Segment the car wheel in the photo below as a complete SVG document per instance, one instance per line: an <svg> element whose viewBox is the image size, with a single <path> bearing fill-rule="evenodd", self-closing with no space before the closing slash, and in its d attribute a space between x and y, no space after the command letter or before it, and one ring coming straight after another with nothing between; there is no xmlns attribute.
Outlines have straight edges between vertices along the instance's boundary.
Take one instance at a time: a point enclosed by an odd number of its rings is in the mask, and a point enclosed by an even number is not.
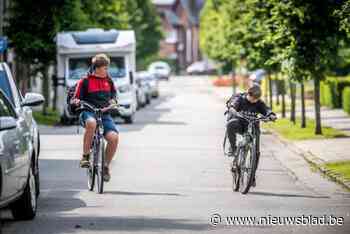
<svg viewBox="0 0 350 234"><path fill-rule="evenodd" d="M142 102L142 107L145 107L147 104L147 98L145 96L145 99L143 103Z"/></svg>
<svg viewBox="0 0 350 234"><path fill-rule="evenodd" d="M136 110L139 110L141 107L141 103L137 92L136 96L137 94L136 99Z"/></svg>
<svg viewBox="0 0 350 234"><path fill-rule="evenodd" d="M134 121L134 115L130 115L132 116L124 117L125 123L130 124L132 124Z"/></svg>
<svg viewBox="0 0 350 234"><path fill-rule="evenodd" d="M36 196L39 197L40 193L40 174L39 170L38 159L36 163L35 174L35 180L36 186L35 184L36 192Z"/></svg>
<svg viewBox="0 0 350 234"><path fill-rule="evenodd" d="M41 147L40 140L40 136L38 132L37 139L38 139L37 152L38 152L36 155L34 151L33 159L34 158L36 158L35 167L35 174L36 190L36 194L38 198L40 194L40 180L39 163L40 147Z"/></svg>
<svg viewBox="0 0 350 234"><path fill-rule="evenodd" d="M33 165L31 166L28 177L28 180L25 188L23 193L20 198L10 205L10 208L14 218L17 220L30 220L34 218L36 214L37 208L37 207L36 184Z"/></svg>

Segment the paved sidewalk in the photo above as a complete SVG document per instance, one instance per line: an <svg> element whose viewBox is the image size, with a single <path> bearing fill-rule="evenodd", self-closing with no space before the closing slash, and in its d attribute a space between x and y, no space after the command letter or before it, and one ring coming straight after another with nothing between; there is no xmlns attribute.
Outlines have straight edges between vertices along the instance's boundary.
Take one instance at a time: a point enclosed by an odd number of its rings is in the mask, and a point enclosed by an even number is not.
<svg viewBox="0 0 350 234"><path fill-rule="evenodd" d="M350 160L350 138L337 138L335 139L315 140L311 140L295 141L294 144L299 148L316 156L321 159L324 163L333 162L339 161Z"/></svg>
<svg viewBox="0 0 350 234"><path fill-rule="evenodd" d="M340 109L333 109L326 107L322 107L321 110L321 122L323 126L328 126L338 130L340 130L346 134L346 135L350 136L350 115L347 114L344 110ZM314 105L306 107L306 117L311 119L315 119L315 118ZM300 115L300 111L298 110L296 115Z"/></svg>

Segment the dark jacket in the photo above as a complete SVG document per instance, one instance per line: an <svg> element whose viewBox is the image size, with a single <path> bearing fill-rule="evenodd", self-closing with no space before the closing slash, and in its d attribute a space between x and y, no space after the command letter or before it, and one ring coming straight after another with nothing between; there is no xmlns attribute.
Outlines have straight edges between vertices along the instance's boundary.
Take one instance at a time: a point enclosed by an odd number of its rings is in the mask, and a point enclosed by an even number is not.
<svg viewBox="0 0 350 234"><path fill-rule="evenodd" d="M233 95L232 96L227 102L227 106L233 107L237 112L242 112L245 114L255 116L259 113L265 116L271 113L271 111L266 105L263 101L259 100L255 103L252 103L248 101L247 97L247 93L241 93Z"/></svg>
<svg viewBox="0 0 350 234"><path fill-rule="evenodd" d="M91 74L79 80L76 89L74 96L76 98L87 102L97 107L97 108L101 108L109 106L109 101L116 98L116 90L114 86L113 81L108 77L103 78L95 76L94 74ZM87 85L82 85L85 83Z"/></svg>

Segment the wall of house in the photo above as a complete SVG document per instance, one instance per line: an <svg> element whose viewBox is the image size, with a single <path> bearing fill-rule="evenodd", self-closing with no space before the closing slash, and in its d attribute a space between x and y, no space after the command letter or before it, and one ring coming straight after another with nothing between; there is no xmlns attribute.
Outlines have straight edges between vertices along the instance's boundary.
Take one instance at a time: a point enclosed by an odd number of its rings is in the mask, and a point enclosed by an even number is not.
<svg viewBox="0 0 350 234"><path fill-rule="evenodd" d="M168 23L167 19L163 15L162 19L162 23L163 29L166 35L172 30L176 30L177 42L175 45L170 45L163 40L160 44L160 50L159 55L163 57L168 57L172 53L176 53L177 61L178 65L181 70L185 70L189 65L196 61L200 61L201 57L199 46L199 25L192 25L187 11L182 5L180 1L175 1L174 5L170 6L158 5L156 6L160 15L162 15L161 12L165 10L171 10L178 16L180 23L176 28Z"/></svg>

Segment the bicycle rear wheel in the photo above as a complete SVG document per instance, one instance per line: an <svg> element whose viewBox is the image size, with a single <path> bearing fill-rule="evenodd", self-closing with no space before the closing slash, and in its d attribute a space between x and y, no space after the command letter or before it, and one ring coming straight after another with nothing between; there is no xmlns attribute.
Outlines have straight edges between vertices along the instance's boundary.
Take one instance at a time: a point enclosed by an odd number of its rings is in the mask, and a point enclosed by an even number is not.
<svg viewBox="0 0 350 234"><path fill-rule="evenodd" d="M104 139L101 139L98 146L98 150L97 165L97 181L98 193L101 194L103 193L104 187L104 174L105 156L105 143Z"/></svg>
<svg viewBox="0 0 350 234"><path fill-rule="evenodd" d="M255 148L253 145L248 146L250 147L245 148L243 152L242 151L242 156L240 164L241 171L240 182L240 192L243 194L247 194L252 184L255 173L256 164L257 160Z"/></svg>

